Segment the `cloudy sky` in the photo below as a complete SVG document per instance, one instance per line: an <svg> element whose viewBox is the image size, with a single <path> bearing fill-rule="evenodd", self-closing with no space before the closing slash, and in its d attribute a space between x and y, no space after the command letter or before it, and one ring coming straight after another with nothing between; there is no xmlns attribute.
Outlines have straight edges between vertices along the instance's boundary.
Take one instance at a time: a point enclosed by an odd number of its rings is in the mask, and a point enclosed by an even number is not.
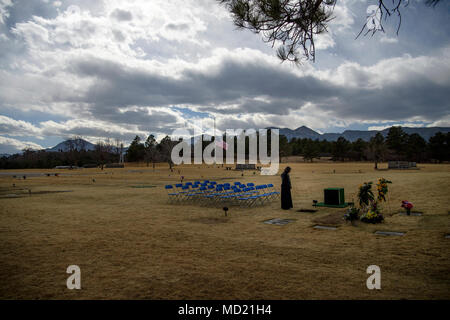
<svg viewBox="0 0 450 320"><path fill-rule="evenodd" d="M425 7L424 0L410 0L409 6L402 10L402 24L399 36L395 34L398 21L394 16L384 23L386 33L354 39L366 20L366 8L377 0L338 0L328 34L318 39L315 63L304 63L298 67L288 63L281 64L271 46L262 42L260 36L247 31L236 30L226 9L213 0L84 0L62 1L40 0L0 0L0 153L13 153L26 147L37 148L51 147L66 138L78 135L94 143L105 138L120 139L128 144L136 134L144 138L150 133L160 137L199 119L204 119L205 125L212 125L211 119L215 117L218 128L261 128L272 126L295 128L305 125L320 132L341 132L346 129L364 129L382 128L395 124L410 126L450 126L450 3L444 0L434 8Z"/></svg>

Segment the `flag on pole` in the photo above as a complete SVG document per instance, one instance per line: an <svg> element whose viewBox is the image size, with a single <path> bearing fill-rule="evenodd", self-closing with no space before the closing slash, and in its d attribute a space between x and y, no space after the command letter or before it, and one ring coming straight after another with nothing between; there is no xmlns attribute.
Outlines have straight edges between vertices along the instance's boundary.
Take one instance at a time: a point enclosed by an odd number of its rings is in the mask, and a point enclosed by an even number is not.
<svg viewBox="0 0 450 320"><path fill-rule="evenodd" d="M225 150L229 149L228 148L228 144L224 141L215 141L215 145Z"/></svg>

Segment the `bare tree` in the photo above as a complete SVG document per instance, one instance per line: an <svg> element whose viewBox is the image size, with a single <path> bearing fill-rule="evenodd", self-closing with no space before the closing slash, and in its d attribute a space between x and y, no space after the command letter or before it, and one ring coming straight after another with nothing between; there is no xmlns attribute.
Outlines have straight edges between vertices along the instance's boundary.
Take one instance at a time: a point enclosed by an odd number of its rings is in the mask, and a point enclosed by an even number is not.
<svg viewBox="0 0 450 320"><path fill-rule="evenodd" d="M114 152L117 156L118 158L118 162L120 163L122 159L123 147L123 143L120 139L116 138L115 140L114 147Z"/></svg>
<svg viewBox="0 0 450 320"><path fill-rule="evenodd" d="M383 136L379 131L375 136L371 138L369 143L368 150L368 154L369 158L373 159L374 163L374 169L377 170L378 168L378 162L383 161L386 154L387 149L385 144L385 140Z"/></svg>
<svg viewBox="0 0 450 320"><path fill-rule="evenodd" d="M97 160L100 166L102 171L103 169L108 156L108 154L112 153L113 149L113 147L108 137L105 142L99 140L95 146L95 152Z"/></svg>

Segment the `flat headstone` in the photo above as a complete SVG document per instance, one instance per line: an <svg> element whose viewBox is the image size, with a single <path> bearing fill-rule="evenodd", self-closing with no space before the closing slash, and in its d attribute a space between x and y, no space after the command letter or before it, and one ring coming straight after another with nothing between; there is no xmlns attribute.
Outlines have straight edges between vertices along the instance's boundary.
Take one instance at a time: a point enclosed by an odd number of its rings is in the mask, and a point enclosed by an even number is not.
<svg viewBox="0 0 450 320"><path fill-rule="evenodd" d="M327 230L337 230L337 227L333 227L327 226L315 225L317 226L312 227L316 229Z"/></svg>
<svg viewBox="0 0 450 320"><path fill-rule="evenodd" d="M262 221L266 224L279 225L285 225L295 220L291 219L283 219L275 218L270 220Z"/></svg>
<svg viewBox="0 0 450 320"><path fill-rule="evenodd" d="M412 212L411 211L410 216L421 216L424 214L420 212ZM405 216L407 216L407 213L405 212L400 212L400 215Z"/></svg>
<svg viewBox="0 0 450 320"><path fill-rule="evenodd" d="M157 186L152 185L143 185L141 186L131 186L131 188L153 188Z"/></svg>
<svg viewBox="0 0 450 320"><path fill-rule="evenodd" d="M377 231L374 233L378 235L393 236L403 236L404 234L403 232L399 232L385 231Z"/></svg>
<svg viewBox="0 0 450 320"><path fill-rule="evenodd" d="M20 196L16 194L7 194L2 197L6 198L19 198Z"/></svg>

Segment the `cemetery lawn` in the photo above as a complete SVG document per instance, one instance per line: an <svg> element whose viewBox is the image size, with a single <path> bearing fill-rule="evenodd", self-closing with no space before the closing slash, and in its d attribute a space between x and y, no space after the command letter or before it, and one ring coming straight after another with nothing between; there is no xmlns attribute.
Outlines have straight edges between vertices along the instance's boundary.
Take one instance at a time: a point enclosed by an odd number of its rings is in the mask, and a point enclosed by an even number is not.
<svg viewBox="0 0 450 320"><path fill-rule="evenodd" d="M175 167L172 174L166 164L158 164L155 171L150 167L129 164L123 169L35 170L2 170L0 177L0 299L9 299L450 299L450 240L444 237L450 233L449 195L450 165L419 165L420 170L373 170L373 163L290 163L294 209L281 211L279 201L250 209L231 207L226 218L221 208L168 204L164 185L177 183L182 174L186 181L210 179L225 182L274 183L279 190L280 176L261 176L247 170L242 178L239 171L228 171L221 167L192 165ZM356 201L356 193L360 183L376 180L381 177L391 180L388 202L383 205L385 222L376 226L359 222L354 227L341 219L346 209L318 208L316 213L296 212L300 209L313 209L312 200L323 201L323 189L327 187L344 187L346 201ZM381 267L381 290L368 290L366 286L366 269L370 264ZM78 265L81 269L81 290L67 290L68 265ZM400 216L401 199L411 201L422 216ZM25 180L12 177L13 172L30 174L60 172L59 176L30 176ZM291 223L280 226L261 223L271 218L294 219ZM381 236L373 233L378 230L404 232L405 236ZM337 226L337 230L317 230L314 225Z"/></svg>

